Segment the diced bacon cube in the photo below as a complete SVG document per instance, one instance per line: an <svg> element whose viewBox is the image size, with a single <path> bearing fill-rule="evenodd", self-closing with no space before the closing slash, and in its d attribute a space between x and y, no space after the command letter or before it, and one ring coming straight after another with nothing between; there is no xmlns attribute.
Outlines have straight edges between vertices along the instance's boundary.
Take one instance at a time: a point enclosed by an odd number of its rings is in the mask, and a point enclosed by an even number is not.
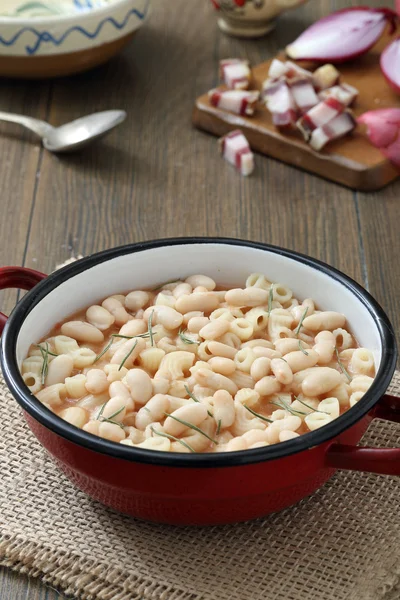
<svg viewBox="0 0 400 600"><path fill-rule="evenodd" d="M309 79L313 83L313 73L299 66L291 61L286 61L285 63L286 71L285 75L287 79L291 79L299 77Z"/></svg>
<svg viewBox="0 0 400 600"><path fill-rule="evenodd" d="M296 105L299 109L302 114L306 112L319 103L319 99L310 80L305 78L296 78L298 79L289 80L288 82L294 101Z"/></svg>
<svg viewBox="0 0 400 600"><path fill-rule="evenodd" d="M288 68L285 63L277 59L273 59L270 66L268 73L268 79L273 80L275 80L285 76L285 75L288 70Z"/></svg>
<svg viewBox="0 0 400 600"><path fill-rule="evenodd" d="M327 99L319 103L305 114L297 121L296 125L302 133L305 139L308 141L313 131L319 127L321 127L329 122L344 111L346 107L345 105L341 103L333 97L328 97Z"/></svg>
<svg viewBox="0 0 400 600"><path fill-rule="evenodd" d="M351 112L349 111L345 111L337 116L326 124L314 130L311 136L310 144L313 149L317 151L321 150L327 143L342 137L353 130L356 126L356 122Z"/></svg>
<svg viewBox="0 0 400 600"><path fill-rule="evenodd" d="M219 142L220 151L225 160L234 166L244 176L250 175L254 169L254 157L247 140L243 133L239 130L234 130L220 139Z"/></svg>
<svg viewBox="0 0 400 600"><path fill-rule="evenodd" d="M292 95L288 85L284 80L280 80L263 89L263 96L266 102L266 106L271 113L274 125L281 127L289 126L295 123L297 117L296 106Z"/></svg>
<svg viewBox="0 0 400 600"><path fill-rule="evenodd" d="M221 109L245 116L250 116L254 114L255 106L256 103L259 98L259 91L233 90L221 91L216 89L209 92L209 100L212 105L221 108Z"/></svg>
<svg viewBox="0 0 400 600"><path fill-rule="evenodd" d="M339 81L340 77L339 71L331 64L325 64L318 68L314 71L313 76L316 89L320 90L324 90L331 87L336 85Z"/></svg>
<svg viewBox="0 0 400 600"><path fill-rule="evenodd" d="M346 106L350 106L358 96L358 90L354 87L346 83L342 83L341 85L334 86L325 90L321 91L319 94L320 99L323 100L329 97L333 97Z"/></svg>
<svg viewBox="0 0 400 600"><path fill-rule="evenodd" d="M222 81L231 89L248 89L250 84L251 74L248 61L240 59L226 59L220 61L220 76Z"/></svg>

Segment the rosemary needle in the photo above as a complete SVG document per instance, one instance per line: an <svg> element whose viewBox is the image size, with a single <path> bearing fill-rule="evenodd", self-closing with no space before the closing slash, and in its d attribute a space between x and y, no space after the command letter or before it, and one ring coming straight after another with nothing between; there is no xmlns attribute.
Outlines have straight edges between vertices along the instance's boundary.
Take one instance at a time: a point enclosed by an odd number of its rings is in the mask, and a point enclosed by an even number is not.
<svg viewBox="0 0 400 600"><path fill-rule="evenodd" d="M221 426L222 422L220 418L218 421L216 433L216 435L219 435L221 428Z"/></svg>
<svg viewBox="0 0 400 600"><path fill-rule="evenodd" d="M315 409L311 406L305 402L301 400L297 397L294 399L296 400L303 405L309 409L313 412L317 412L325 414L330 414L325 411L321 411L317 409Z"/></svg>
<svg viewBox="0 0 400 600"><path fill-rule="evenodd" d="M308 312L308 308L307 306L300 320L297 328L295 332L296 336L298 336L300 332L304 319L305 319Z"/></svg>
<svg viewBox="0 0 400 600"><path fill-rule="evenodd" d="M43 386L45 384L45 380L47 376L48 370L48 358L49 354L48 343L46 340L45 345L46 343L46 349L45 349L40 346L39 346L41 354L42 354L43 362L41 370L41 382Z"/></svg>
<svg viewBox="0 0 400 600"><path fill-rule="evenodd" d="M121 413L126 407L124 406L116 411L111 415L108 417L104 417L103 414L107 402L105 402L102 406L97 416L96 420L101 420L101 422L106 422L117 425L123 429L124 429L124 425L121 423L114 420L113 419Z"/></svg>
<svg viewBox="0 0 400 600"><path fill-rule="evenodd" d="M273 286L272 284L269 291L268 302L268 315L270 315L272 309L273 293Z"/></svg>
<svg viewBox="0 0 400 600"><path fill-rule="evenodd" d="M154 339L152 327L152 321L154 313L154 309L153 309L148 319L148 331L152 348L154 345Z"/></svg>
<svg viewBox="0 0 400 600"><path fill-rule="evenodd" d="M270 401L270 404L274 404L272 405L279 407L277 408L283 409L287 411L295 416L300 414L301 415L307 415L308 413L294 409L283 400L279 397L279 401Z"/></svg>
<svg viewBox="0 0 400 600"><path fill-rule="evenodd" d="M173 415L169 413L165 413L166 416L171 418L176 421L196 431L204 436L208 439L215 444L219 443L208 435L208 434L198 427L188 422Z"/></svg>
<svg viewBox="0 0 400 600"><path fill-rule="evenodd" d="M47 349L47 354L52 356L56 357L59 355L57 354L52 352ZM40 344L35 345L41 350L46 351L45 347L44 349ZM44 342L47 344L48 346L48 342Z"/></svg>
<svg viewBox="0 0 400 600"><path fill-rule="evenodd" d="M135 340L135 342L132 347L126 355L122 361L118 369L119 372L123 367L125 363L129 357L130 356L137 345L137 340Z"/></svg>
<svg viewBox="0 0 400 600"><path fill-rule="evenodd" d="M199 342L194 340L193 340L185 335L186 329L184 330L181 329L183 328L180 328L178 334L181 340L186 344L197 344L198 346Z"/></svg>
<svg viewBox="0 0 400 600"><path fill-rule="evenodd" d="M252 414L256 417L260 419L269 423L272 423L273 421L262 415L256 412L245 404L243 406Z"/></svg>
<svg viewBox="0 0 400 600"><path fill-rule="evenodd" d="M172 435L162 432L156 431L153 426L150 426L151 431L157 435L161 436L174 441L178 442L182 445L187 448L192 452L195 453L195 451L189 444L182 440Z"/></svg>
<svg viewBox="0 0 400 600"><path fill-rule="evenodd" d="M352 378L348 372L345 368L341 361L339 357L339 353L337 348L335 345L335 352L337 359L338 364L343 373L349 381L350 383L352 380Z"/></svg>
<svg viewBox="0 0 400 600"><path fill-rule="evenodd" d="M154 292L159 290L170 284L179 282L181 280L179 279L175 279L163 283L159 285L151 290L152 291Z"/></svg>
<svg viewBox="0 0 400 600"><path fill-rule="evenodd" d="M149 333L147 331L146 333L133 336L129 336L118 334L112 334L110 340L105 347L95 358L93 362L97 362L110 348L113 342L113 338L120 338L127 339L142 338L149 337Z"/></svg>
<svg viewBox="0 0 400 600"><path fill-rule="evenodd" d="M299 341L299 350L304 353L304 354L308 356L310 354L303 348L302 344L302 342L300 339Z"/></svg>

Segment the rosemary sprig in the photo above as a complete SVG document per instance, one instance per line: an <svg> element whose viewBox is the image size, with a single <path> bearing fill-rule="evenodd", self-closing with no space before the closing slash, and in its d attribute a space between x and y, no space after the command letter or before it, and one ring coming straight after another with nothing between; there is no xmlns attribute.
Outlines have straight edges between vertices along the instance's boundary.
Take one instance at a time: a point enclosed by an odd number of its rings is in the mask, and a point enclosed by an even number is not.
<svg viewBox="0 0 400 600"><path fill-rule="evenodd" d="M151 345L153 348L154 344L154 339L152 327L152 322L154 313L154 309L153 309L148 319L148 331L150 339Z"/></svg>
<svg viewBox="0 0 400 600"><path fill-rule="evenodd" d="M245 404L243 406L251 413L256 417L260 419L269 423L272 423L273 421L262 415L256 412Z"/></svg>
<svg viewBox="0 0 400 600"><path fill-rule="evenodd" d="M272 309L273 295L273 286L272 284L269 290L268 303L268 315L270 315Z"/></svg>
<svg viewBox="0 0 400 600"><path fill-rule="evenodd" d="M54 353L49 350L47 350L47 353L49 355L56 357L58 356L58 354ZM46 349L41 346L40 344L36 344L37 347L42 351L42 350L46 351ZM48 348L48 342L45 342L47 345Z"/></svg>
<svg viewBox="0 0 400 600"><path fill-rule="evenodd" d="M156 431L153 426L150 426L151 431L157 435L178 442L182 445L187 448L192 452L195 453L195 451L189 444L182 440L172 435L162 432Z"/></svg>
<svg viewBox="0 0 400 600"><path fill-rule="evenodd" d="M300 332L304 319L305 319L308 312L308 308L310 307L306 307L306 308L300 320L297 328L295 332L296 336L298 336Z"/></svg>
<svg viewBox="0 0 400 600"><path fill-rule="evenodd" d="M221 425L222 423L221 419L219 419L217 425L216 435L219 435L221 429Z"/></svg>
<svg viewBox="0 0 400 600"><path fill-rule="evenodd" d="M301 415L307 415L308 413L291 408L291 406L285 402L285 401L280 398L279 397L279 401L270 401L270 405L271 404L278 407L278 408L283 409L287 411L295 416L300 414Z"/></svg>
<svg viewBox="0 0 400 600"><path fill-rule="evenodd" d="M175 279L163 283L154 288L153 288L150 290L154 292L157 291L163 288L167 285L174 283L176 283L180 281L180 279Z"/></svg>
<svg viewBox="0 0 400 600"><path fill-rule="evenodd" d="M200 342L193 340L185 335L186 329L184 330L181 329L183 328L180 328L178 334L181 340L186 344L194 344L198 345Z"/></svg>
<svg viewBox="0 0 400 600"><path fill-rule="evenodd" d="M137 345L137 340L135 340L135 342L132 347L126 355L122 361L118 369L119 372L123 367L125 363L129 357L130 356Z"/></svg>
<svg viewBox="0 0 400 600"><path fill-rule="evenodd" d="M41 382L43 386L45 384L45 380L47 376L48 371L48 367L49 359L48 361L49 351L49 345L47 341L45 342L46 346L46 350L40 346L39 346L41 354L42 354L43 362L41 370Z"/></svg>
<svg viewBox="0 0 400 600"><path fill-rule="evenodd" d="M301 400L297 397L294 399L296 400L303 405L309 409L313 412L316 412L326 414L330 414L325 411L321 411L317 409L315 409L311 406L305 402Z"/></svg>
<svg viewBox="0 0 400 600"><path fill-rule="evenodd" d="M102 406L96 418L96 420L101 420L101 422L106 422L117 425L123 429L124 429L124 425L118 421L112 420L121 413L126 407L124 406L116 411L111 415L108 417L104 417L103 414L107 402L105 402Z"/></svg>
<svg viewBox="0 0 400 600"><path fill-rule="evenodd" d="M208 435L208 434L198 427L194 425L189 422L179 418L169 413L164 413L165 415L182 424L189 428L190 428L196 431L204 436L208 439L215 444L218 444L218 442Z"/></svg>
<svg viewBox="0 0 400 600"><path fill-rule="evenodd" d="M303 341L299 340L299 350L304 353L304 354L308 356L309 354L302 346L302 342Z"/></svg>
<svg viewBox="0 0 400 600"><path fill-rule="evenodd" d="M201 402L194 396L186 384L184 387L188 395L194 402L199 403ZM208 415L212 417L213 417L213 415L208 409L207 411Z"/></svg>
<svg viewBox="0 0 400 600"><path fill-rule="evenodd" d="M114 340L113 338L121 338L129 340L129 339L150 337L148 332L146 332L146 333L133 336L129 336L118 334L112 334L110 340L103 350L96 356L93 362L97 362L110 348Z"/></svg>
<svg viewBox="0 0 400 600"><path fill-rule="evenodd" d="M352 378L348 372L345 368L341 361L339 357L339 353L337 348L335 345L335 352L337 359L338 364L341 370L346 377L349 381L350 383L352 380Z"/></svg>

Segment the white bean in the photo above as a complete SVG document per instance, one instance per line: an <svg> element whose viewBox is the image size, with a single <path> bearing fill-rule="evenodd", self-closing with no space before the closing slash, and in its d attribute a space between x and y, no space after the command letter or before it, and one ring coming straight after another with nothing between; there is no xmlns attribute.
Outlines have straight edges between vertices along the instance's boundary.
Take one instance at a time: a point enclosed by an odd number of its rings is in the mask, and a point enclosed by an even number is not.
<svg viewBox="0 0 400 600"><path fill-rule="evenodd" d="M124 366L129 369L131 369L136 359L139 355L146 347L146 341L142 338L135 338L126 341L118 348L114 354L111 359L111 364L118 364Z"/></svg>
<svg viewBox="0 0 400 600"><path fill-rule="evenodd" d="M231 375L235 371L236 367L235 362L231 359L220 357L215 356L215 357L210 358L207 364L215 372L227 376Z"/></svg>
<svg viewBox="0 0 400 600"><path fill-rule="evenodd" d="M164 431L167 433L176 437L183 434L187 429L187 425L180 422L182 420L195 426L199 426L207 417L207 410L206 406L200 403L193 403L177 409L166 418L164 425Z"/></svg>
<svg viewBox="0 0 400 600"><path fill-rule="evenodd" d="M271 370L271 360L266 357L260 357L255 359L251 366L250 370L250 374L254 381L258 381L264 377L270 374Z"/></svg>
<svg viewBox="0 0 400 600"><path fill-rule="evenodd" d="M200 329L199 334L203 339L208 340L216 340L229 331L230 327L230 323L226 320L219 318L221 319L216 319L208 323Z"/></svg>
<svg viewBox="0 0 400 600"><path fill-rule="evenodd" d="M153 386L151 378L144 370L137 368L128 371L126 378L126 382L132 398L137 405L145 405L153 395Z"/></svg>
<svg viewBox="0 0 400 600"><path fill-rule="evenodd" d="M120 442L125 438L125 432L120 426L113 423L105 422L100 422L98 429L98 435L103 438L109 440L109 441Z"/></svg>
<svg viewBox="0 0 400 600"><path fill-rule="evenodd" d="M345 325L346 319L344 315L340 313L332 311L323 311L321 312L312 314L304 319L302 324L305 329L312 331L328 330L331 331L337 328L341 328Z"/></svg>
<svg viewBox="0 0 400 600"><path fill-rule="evenodd" d="M48 365L48 371L45 382L45 385L48 386L59 383L64 383L66 378L71 376L73 369L73 360L71 356L63 354L54 358Z"/></svg>
<svg viewBox="0 0 400 600"><path fill-rule="evenodd" d="M140 335L144 333L148 330L148 326L146 322L142 319L133 319L124 324L119 331L119 334L127 336L135 336Z"/></svg>
<svg viewBox="0 0 400 600"><path fill-rule="evenodd" d="M97 305L92 305L87 309L86 314L86 318L88 322L102 331L110 328L115 321L115 317L107 310L101 306Z"/></svg>
<svg viewBox="0 0 400 600"><path fill-rule="evenodd" d="M293 373L288 363L284 359L280 358L275 358L271 360L271 370L274 375L278 381L284 385L288 385L292 383L293 379Z"/></svg>
<svg viewBox="0 0 400 600"><path fill-rule="evenodd" d="M255 307L267 304L268 303L269 291L260 288L252 287L251 288L241 289L239 288L228 290L225 295L225 299L228 304L235 306L251 307Z"/></svg>
<svg viewBox="0 0 400 600"><path fill-rule="evenodd" d="M103 392L108 389L109 385L106 374L103 369L90 369L86 375L86 382L85 387L88 392L94 394L98 394Z"/></svg>
<svg viewBox="0 0 400 600"><path fill-rule="evenodd" d="M170 406L168 397L163 394L157 394L151 398L144 407L140 408L136 416L136 428L144 431L148 425L156 421L161 421L169 410Z"/></svg>
<svg viewBox="0 0 400 600"><path fill-rule="evenodd" d="M90 324L82 321L71 321L64 323L61 327L61 333L64 335L72 338L79 342L95 343L100 343L104 341L104 336L102 332L96 327Z"/></svg>
<svg viewBox="0 0 400 600"><path fill-rule="evenodd" d="M125 417L126 413L126 398L119 396L115 396L110 399L106 404L104 408L101 416L107 419L111 419L116 422L122 423Z"/></svg>
<svg viewBox="0 0 400 600"><path fill-rule="evenodd" d="M310 396L319 396L329 392L341 382L341 376L339 372L334 369L327 367L315 367L307 371L309 371L302 383L302 390L305 395Z"/></svg>
<svg viewBox="0 0 400 600"><path fill-rule="evenodd" d="M132 318L126 310L122 302L114 297L109 297L102 302L102 307L106 309L115 319L115 323L117 326L121 326L128 322Z"/></svg>
<svg viewBox="0 0 400 600"><path fill-rule="evenodd" d="M319 359L318 353L314 350L309 349L304 351L298 350L290 352L284 355L284 358L291 369L292 373L295 373L304 369L314 367L318 363Z"/></svg>
<svg viewBox="0 0 400 600"><path fill-rule="evenodd" d="M268 396L276 393L281 390L281 385L279 381L275 377L271 376L266 376L255 383L254 389L262 396Z"/></svg>
<svg viewBox="0 0 400 600"><path fill-rule="evenodd" d="M188 312L195 311L201 311L206 313L210 313L218 307L219 303L218 297L212 292L204 292L202 293L193 293L189 295L183 295L178 298L176 304L176 310L183 314Z"/></svg>
<svg viewBox="0 0 400 600"><path fill-rule="evenodd" d="M238 389L237 385L230 379L218 373L215 373L211 370L202 368L195 372L194 376L197 382L204 387L208 387L215 390L222 389L227 390L232 396L236 393Z"/></svg>
<svg viewBox="0 0 400 600"><path fill-rule="evenodd" d="M125 301L125 307L132 312L136 312L141 309L149 302L150 298L149 293L145 291L139 290L131 292L126 296Z"/></svg>

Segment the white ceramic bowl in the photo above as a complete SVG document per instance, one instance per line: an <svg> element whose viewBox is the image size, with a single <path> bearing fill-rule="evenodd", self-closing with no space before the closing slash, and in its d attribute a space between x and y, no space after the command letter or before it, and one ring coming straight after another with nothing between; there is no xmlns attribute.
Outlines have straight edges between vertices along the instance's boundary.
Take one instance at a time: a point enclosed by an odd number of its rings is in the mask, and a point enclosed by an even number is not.
<svg viewBox="0 0 400 600"><path fill-rule="evenodd" d="M0 75L11 77L38 78L67 75L86 70L103 63L120 51L129 41L148 16L150 0L56 0L43 0L32 2L25 0L0 0Z"/></svg>

